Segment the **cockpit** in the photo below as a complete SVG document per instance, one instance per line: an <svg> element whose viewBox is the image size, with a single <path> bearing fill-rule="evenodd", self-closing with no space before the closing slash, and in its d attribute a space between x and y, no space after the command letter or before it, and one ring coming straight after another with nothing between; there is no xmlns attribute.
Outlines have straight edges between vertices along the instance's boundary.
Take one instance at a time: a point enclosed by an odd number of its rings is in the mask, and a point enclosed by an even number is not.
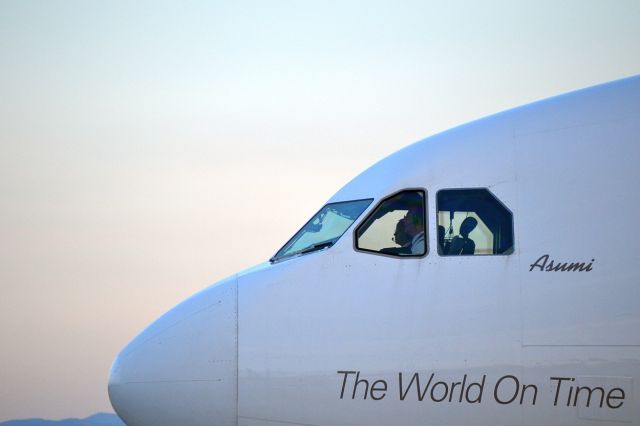
<svg viewBox="0 0 640 426"><path fill-rule="evenodd" d="M351 225L371 203L374 199L359 200L327 204L316 213L269 261L274 262L331 247L346 231Z"/></svg>
<svg viewBox="0 0 640 426"><path fill-rule="evenodd" d="M381 200L361 222L353 233L355 251L399 258L420 258L429 255L428 236L431 231L436 235L437 253L441 256L482 255L508 255L514 251L513 214L499 199L486 188L456 188L439 190L436 194L435 213L436 222L431 230L428 223L427 192L422 189L407 189L392 194ZM373 198L327 204L308 221L270 260L274 262L329 248L334 245L369 206Z"/></svg>

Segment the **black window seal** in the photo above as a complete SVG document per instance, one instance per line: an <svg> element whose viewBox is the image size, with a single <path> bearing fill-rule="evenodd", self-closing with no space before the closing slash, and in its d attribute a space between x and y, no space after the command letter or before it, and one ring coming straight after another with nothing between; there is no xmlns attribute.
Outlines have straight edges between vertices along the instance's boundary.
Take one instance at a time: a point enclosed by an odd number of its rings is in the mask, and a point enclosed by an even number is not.
<svg viewBox="0 0 640 426"><path fill-rule="evenodd" d="M329 205L351 202L365 201L369 201L369 205L365 208L358 218L355 219L345 230L336 241L336 242L327 248L330 248L341 240L351 227L353 227L360 217L371 208L374 198L360 198L358 199L329 202L324 204L312 215L310 219L301 226L275 253L269 260L269 263L274 264L284 261L300 257L301 256L324 251L323 250L306 253L302 252L276 259L277 254L293 240L293 238L313 220L322 209Z"/></svg>
<svg viewBox="0 0 640 426"><path fill-rule="evenodd" d="M509 256L515 254L516 245L515 230L515 216L512 210L492 191L487 187L463 187L461 188L442 188L437 190L435 194L435 209L436 239L436 246L438 245L437 237L438 215L439 211L438 204L438 196L441 191L457 191L480 190L485 190L507 211L511 214L512 219L511 224L511 231L513 239L511 249L503 253L493 254L462 254L458 255L442 254L440 252L439 247L436 247L436 251L439 257L448 258L474 257L505 256Z"/></svg>
<svg viewBox="0 0 640 426"><path fill-rule="evenodd" d="M410 259L414 260L418 259L422 259L428 256L430 252L429 233L428 194L427 188L419 187L409 187L394 192L386 196L370 208L368 213L353 230L353 247L354 251L370 255L374 255L392 258L395 259ZM423 193L424 206L425 240L425 253L421 255L396 255L372 250L360 249L357 244L358 236L358 230L383 203L403 192L411 192L411 191Z"/></svg>

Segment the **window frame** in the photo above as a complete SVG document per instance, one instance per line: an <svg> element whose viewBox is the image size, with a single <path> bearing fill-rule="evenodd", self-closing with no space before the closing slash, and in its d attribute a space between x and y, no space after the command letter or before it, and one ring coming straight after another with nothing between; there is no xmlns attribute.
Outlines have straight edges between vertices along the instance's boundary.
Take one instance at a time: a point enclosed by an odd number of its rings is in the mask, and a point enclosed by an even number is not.
<svg viewBox="0 0 640 426"><path fill-rule="evenodd" d="M499 256L509 256L515 254L516 243L515 232L515 220L513 211L492 191L487 187L464 187L462 188L442 188L436 191L435 198L435 214L436 236L436 251L440 257L447 258L474 257ZM440 192L445 191L472 191L474 190L483 190L489 193L511 216L511 226L512 244L510 249L502 253L480 254L444 254L440 252L440 245L438 241L437 232L439 212L439 208L438 201Z"/></svg>
<svg viewBox="0 0 640 426"><path fill-rule="evenodd" d="M348 200L342 201L328 202L324 204L299 228L276 252L269 260L269 263L274 264L309 254L326 251L336 245L364 213L368 211L375 200L374 198L361 198L359 199ZM320 250L308 252L306 253L300 252L278 258L275 258L303 229L307 227L325 207L331 205L355 202L359 202L360 201L369 201L369 204L365 208L345 230L341 234L332 245Z"/></svg>
<svg viewBox="0 0 640 426"><path fill-rule="evenodd" d="M357 225L352 232L353 238L352 242L354 251L366 254L393 258L394 259L411 259L415 260L424 258L428 256L430 252L430 234L429 230L428 197L428 191L423 187L410 187L396 191L382 198L374 205L370 209L367 214ZM364 249L358 247L358 231L367 221L383 203L404 192L421 192L423 196L425 240L425 253L420 255L399 255Z"/></svg>

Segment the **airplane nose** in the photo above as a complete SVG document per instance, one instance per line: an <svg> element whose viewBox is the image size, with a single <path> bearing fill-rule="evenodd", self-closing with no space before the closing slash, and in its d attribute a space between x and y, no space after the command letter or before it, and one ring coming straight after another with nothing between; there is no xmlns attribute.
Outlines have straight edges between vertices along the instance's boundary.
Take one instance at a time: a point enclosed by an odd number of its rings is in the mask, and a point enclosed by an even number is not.
<svg viewBox="0 0 640 426"><path fill-rule="evenodd" d="M110 372L108 390L111 403L117 413L128 426L168 426L237 425L237 283L234 277L206 289L183 302L162 316L130 342L115 359Z"/></svg>

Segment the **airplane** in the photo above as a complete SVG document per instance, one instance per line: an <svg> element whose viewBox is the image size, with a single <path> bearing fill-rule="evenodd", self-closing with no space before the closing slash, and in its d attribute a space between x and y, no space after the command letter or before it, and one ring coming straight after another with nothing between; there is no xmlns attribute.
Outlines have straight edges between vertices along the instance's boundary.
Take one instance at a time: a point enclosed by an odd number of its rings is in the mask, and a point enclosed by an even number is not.
<svg viewBox="0 0 640 426"><path fill-rule="evenodd" d="M295 425L640 425L640 75L546 99L484 118L423 139L379 161L340 189L270 260L213 284L174 307L146 328L119 353L110 370L108 393L115 411L129 426L222 425L254 426Z"/></svg>

